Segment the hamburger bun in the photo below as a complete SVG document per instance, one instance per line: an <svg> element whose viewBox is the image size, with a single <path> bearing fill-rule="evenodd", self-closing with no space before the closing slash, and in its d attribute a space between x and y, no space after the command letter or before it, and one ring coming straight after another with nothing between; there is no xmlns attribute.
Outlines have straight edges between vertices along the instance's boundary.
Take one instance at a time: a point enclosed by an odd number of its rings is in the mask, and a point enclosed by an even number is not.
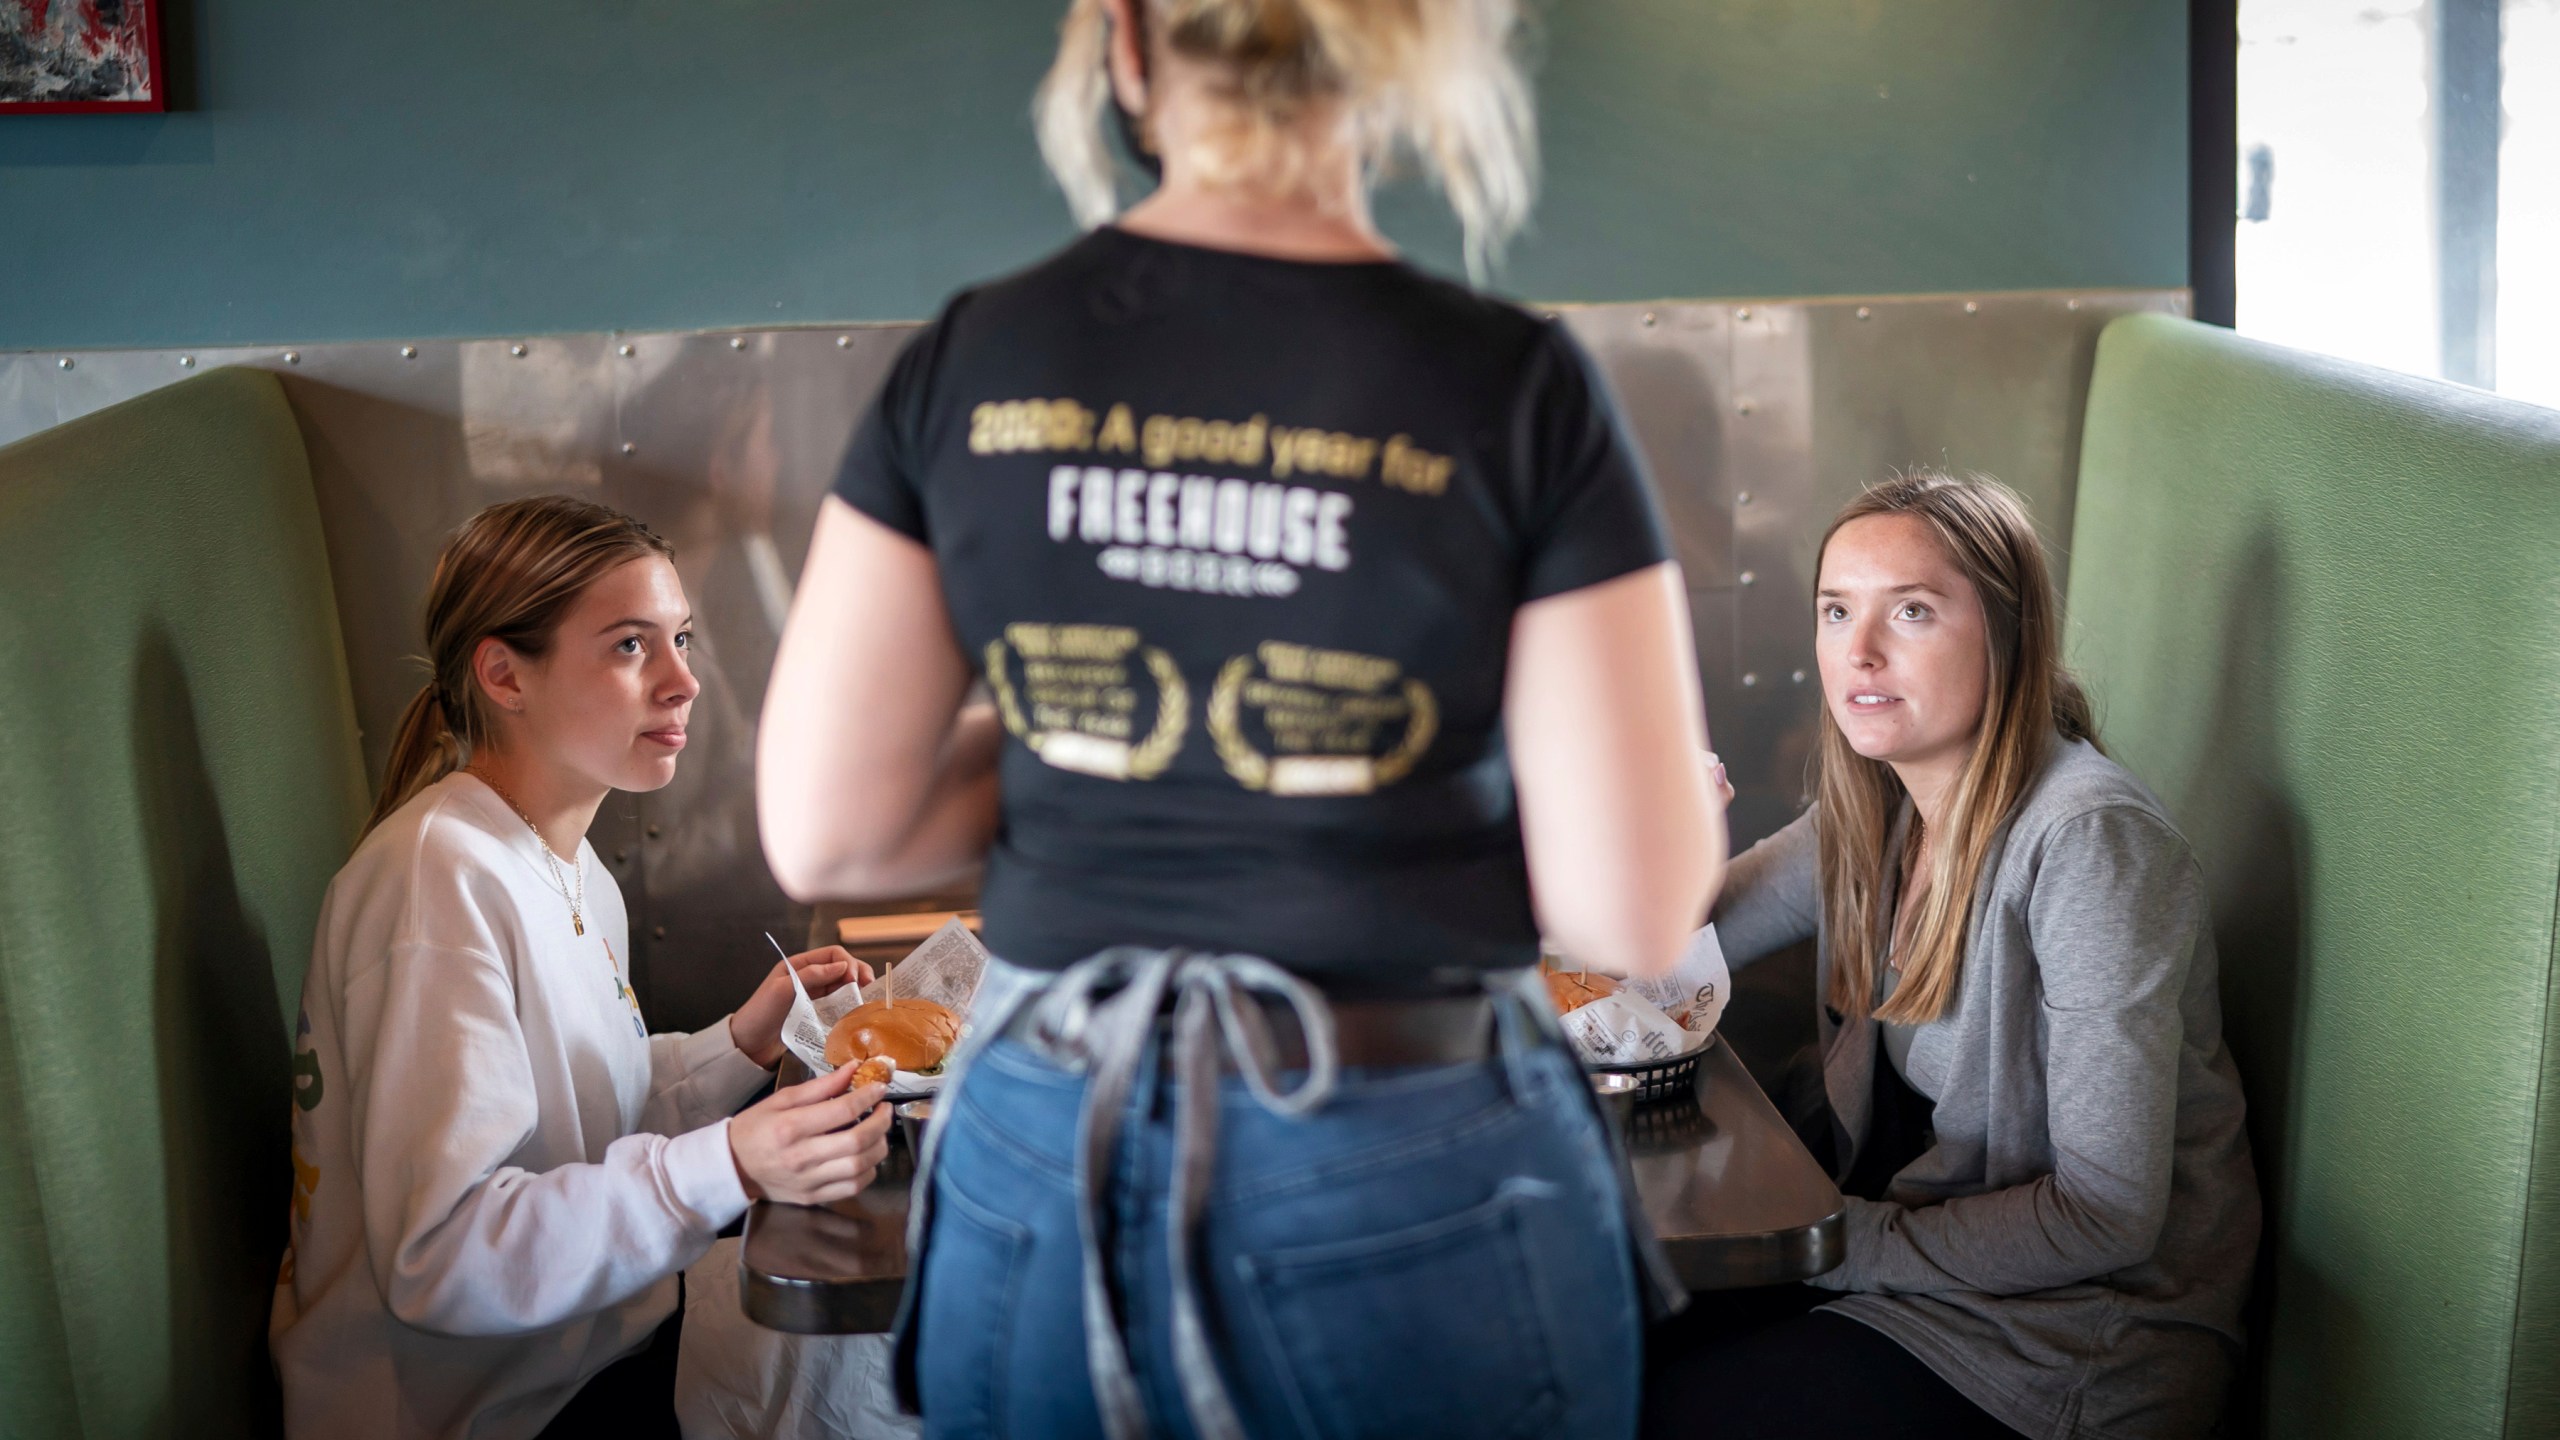
<svg viewBox="0 0 2560 1440"><path fill-rule="evenodd" d="M1544 977L1552 1001L1559 1015L1568 1013L1583 1005L1617 992L1619 984L1608 976L1583 972L1548 971Z"/></svg>
<svg viewBox="0 0 2560 1440"><path fill-rule="evenodd" d="M825 1054L829 1064L837 1067L875 1057L886 1057L897 1069L919 1073L939 1065L958 1038L959 1018L939 1003L921 999L877 1000L859 1005L838 1020L829 1035Z"/></svg>

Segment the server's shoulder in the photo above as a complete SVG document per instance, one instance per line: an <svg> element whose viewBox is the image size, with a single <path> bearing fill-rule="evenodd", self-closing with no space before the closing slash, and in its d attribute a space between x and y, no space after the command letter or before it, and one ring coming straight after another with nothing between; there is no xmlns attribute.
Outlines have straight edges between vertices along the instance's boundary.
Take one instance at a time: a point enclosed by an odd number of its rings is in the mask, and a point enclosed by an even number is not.
<svg viewBox="0 0 2560 1440"><path fill-rule="evenodd" d="M1396 273L1398 324L1431 345L1442 358L1469 357L1490 368L1515 372L1534 364L1549 364L1570 351L1571 343L1562 321L1555 316L1407 265Z"/></svg>

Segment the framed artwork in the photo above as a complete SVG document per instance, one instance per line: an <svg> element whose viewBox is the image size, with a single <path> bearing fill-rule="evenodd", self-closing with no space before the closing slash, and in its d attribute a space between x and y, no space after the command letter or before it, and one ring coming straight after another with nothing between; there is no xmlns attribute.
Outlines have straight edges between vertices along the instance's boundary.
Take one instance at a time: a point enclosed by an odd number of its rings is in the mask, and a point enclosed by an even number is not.
<svg viewBox="0 0 2560 1440"><path fill-rule="evenodd" d="M161 0L0 0L0 114L141 111L165 111L167 86L162 61Z"/></svg>

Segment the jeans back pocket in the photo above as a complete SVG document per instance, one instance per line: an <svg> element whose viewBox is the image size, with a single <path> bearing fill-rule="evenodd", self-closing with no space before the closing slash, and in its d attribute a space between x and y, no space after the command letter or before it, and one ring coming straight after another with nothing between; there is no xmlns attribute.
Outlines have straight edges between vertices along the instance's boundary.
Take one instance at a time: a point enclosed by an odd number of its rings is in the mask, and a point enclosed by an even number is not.
<svg viewBox="0 0 2560 1440"><path fill-rule="evenodd" d="M1562 1406L1554 1346L1523 1226L1545 1201L1507 1187L1488 1202L1446 1217L1384 1234L1239 1257L1237 1262L1265 1349L1304 1430L1324 1440L1352 1440L1356 1437L1549 1437Z"/></svg>
<svg viewBox="0 0 2560 1440"><path fill-rule="evenodd" d="M917 1381L929 1436L976 1436L1000 1434L1021 1279L1031 1239L1030 1229L969 1199L945 1177L938 1177L932 1198L934 1210L926 1246L917 1317Z"/></svg>

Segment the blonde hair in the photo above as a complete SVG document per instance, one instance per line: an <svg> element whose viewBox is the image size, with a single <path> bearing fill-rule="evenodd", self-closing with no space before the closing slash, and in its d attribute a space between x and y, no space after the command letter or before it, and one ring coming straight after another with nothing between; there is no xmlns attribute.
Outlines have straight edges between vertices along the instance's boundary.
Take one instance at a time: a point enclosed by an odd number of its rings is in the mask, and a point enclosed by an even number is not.
<svg viewBox="0 0 2560 1440"><path fill-rule="evenodd" d="M2043 546L2022 499L1988 477L1920 470L1899 474L1848 503L1825 533L1822 549L1850 521L1877 515L1909 515L1926 522L1950 562L1974 586L1985 618L1989 656L1984 713L1969 760L1950 793L1928 869L1928 887L1913 920L1899 986L1883 1008L1873 1008L1878 966L1884 956L1887 887L1901 857L1886 855L1889 827L1905 791L1889 766L1852 750L1825 705L1819 722L1816 830L1821 889L1831 962L1825 1002L1843 1016L1921 1025L1941 1016L1956 990L1979 873L2011 812L2041 768L2056 737L2099 744L2091 702L2061 660L2059 608Z"/></svg>
<svg viewBox="0 0 2560 1440"><path fill-rule="evenodd" d="M1142 38L1154 52L1197 62L1209 75L1218 119L1184 159L1211 184L1294 189L1303 159L1290 128L1311 104L1340 104L1368 175L1383 174L1400 152L1410 151L1433 176L1462 222L1470 272L1482 277L1526 219L1536 188L1535 117L1529 89L1512 49L1519 18L1515 0L1129 0L1142 16ZM1115 165L1103 129L1113 99L1108 72L1108 14L1103 0L1071 0L1055 61L1036 94L1034 113L1041 149L1081 224L1100 226L1119 210Z"/></svg>
<svg viewBox="0 0 2560 1440"><path fill-rule="evenodd" d="M429 681L403 711L368 831L424 788L465 765L496 733L495 715L473 677L473 658L481 640L495 637L521 655L537 658L547 653L564 613L588 586L625 563L652 556L673 558L673 547L640 522L607 507L562 496L541 496L492 505L469 519L446 544L439 557L426 606Z"/></svg>

